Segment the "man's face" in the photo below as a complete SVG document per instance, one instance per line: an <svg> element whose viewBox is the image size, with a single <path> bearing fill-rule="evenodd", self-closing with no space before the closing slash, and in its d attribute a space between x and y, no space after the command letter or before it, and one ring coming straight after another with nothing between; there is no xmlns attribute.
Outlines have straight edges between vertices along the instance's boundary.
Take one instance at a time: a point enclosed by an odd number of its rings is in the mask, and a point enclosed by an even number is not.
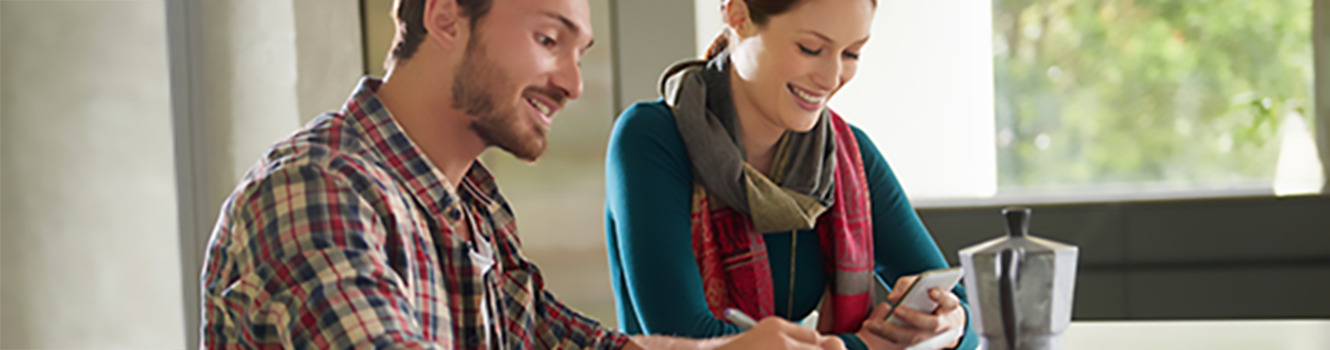
<svg viewBox="0 0 1330 350"><path fill-rule="evenodd" d="M554 114L569 100L579 97L583 90L578 61L593 41L586 0L495 0L493 7L474 27L463 62L458 67L453 84L453 105L473 117L472 127L488 144L500 147L522 160L536 161L546 149L546 135Z"/></svg>

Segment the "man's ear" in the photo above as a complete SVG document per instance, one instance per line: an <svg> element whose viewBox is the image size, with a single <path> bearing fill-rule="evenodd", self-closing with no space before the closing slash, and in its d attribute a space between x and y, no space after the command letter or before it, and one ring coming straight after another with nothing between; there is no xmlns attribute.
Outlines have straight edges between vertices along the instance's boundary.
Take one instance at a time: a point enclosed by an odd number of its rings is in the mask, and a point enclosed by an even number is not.
<svg viewBox="0 0 1330 350"><path fill-rule="evenodd" d="M427 0L425 6L422 20L428 39L434 41L446 50L450 50L458 46L462 39L462 33L465 28L465 18L461 17L460 9L455 0Z"/></svg>
<svg viewBox="0 0 1330 350"><path fill-rule="evenodd" d="M730 0L726 2L724 9L724 16L727 27L741 38L745 38L754 35L756 31L755 25L752 23L747 6L746 1L742 0Z"/></svg>

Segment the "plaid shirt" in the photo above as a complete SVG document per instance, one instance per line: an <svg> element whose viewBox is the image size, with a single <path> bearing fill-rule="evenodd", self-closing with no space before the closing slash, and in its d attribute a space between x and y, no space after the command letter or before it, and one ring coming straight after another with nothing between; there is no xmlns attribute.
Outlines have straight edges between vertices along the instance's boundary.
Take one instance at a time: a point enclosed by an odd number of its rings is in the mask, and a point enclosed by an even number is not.
<svg viewBox="0 0 1330 350"><path fill-rule="evenodd" d="M546 290L539 269L521 254L512 212L484 166L476 162L456 190L428 160L390 116L374 94L381 81L364 78L340 113L323 115L287 139L275 144L225 202L209 244L201 282L203 317L201 345L211 348L489 348L515 349L552 348L622 348L627 338L568 308ZM453 233L467 223L463 210L471 216L475 239L490 243L491 255ZM491 272L476 262L489 259L495 263Z"/></svg>

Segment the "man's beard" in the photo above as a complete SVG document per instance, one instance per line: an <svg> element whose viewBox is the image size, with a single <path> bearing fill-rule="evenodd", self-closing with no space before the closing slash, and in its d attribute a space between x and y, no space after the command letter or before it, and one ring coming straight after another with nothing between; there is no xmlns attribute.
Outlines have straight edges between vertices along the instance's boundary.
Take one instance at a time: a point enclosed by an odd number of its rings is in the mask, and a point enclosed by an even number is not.
<svg viewBox="0 0 1330 350"><path fill-rule="evenodd" d="M546 136L547 128L540 124L524 120L525 116L521 112L520 103L527 103L523 97L528 92L544 93L557 102L562 102L562 95L535 88L527 88L517 99L519 104L500 104L498 97L505 91L516 90L504 82L512 81L486 57L484 49L479 44L480 38L476 35L467 46L467 52L457 71L453 84L453 108L460 109L475 118L470 126L487 145L497 146L524 161L534 162L543 154L547 147Z"/></svg>

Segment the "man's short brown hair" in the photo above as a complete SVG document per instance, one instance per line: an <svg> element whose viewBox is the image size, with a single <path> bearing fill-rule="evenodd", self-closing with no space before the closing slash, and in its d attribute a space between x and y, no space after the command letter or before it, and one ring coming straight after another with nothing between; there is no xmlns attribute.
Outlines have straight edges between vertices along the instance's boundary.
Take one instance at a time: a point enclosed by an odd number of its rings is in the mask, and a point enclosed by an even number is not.
<svg viewBox="0 0 1330 350"><path fill-rule="evenodd" d="M389 68L398 62L409 59L417 49L426 36L427 32L423 25L424 7L427 0L396 0L393 11L395 23L397 29L388 58L385 62L385 68ZM470 28L473 33L477 23L492 8L493 0L440 0L444 1L456 1L461 11L462 16L470 19Z"/></svg>

